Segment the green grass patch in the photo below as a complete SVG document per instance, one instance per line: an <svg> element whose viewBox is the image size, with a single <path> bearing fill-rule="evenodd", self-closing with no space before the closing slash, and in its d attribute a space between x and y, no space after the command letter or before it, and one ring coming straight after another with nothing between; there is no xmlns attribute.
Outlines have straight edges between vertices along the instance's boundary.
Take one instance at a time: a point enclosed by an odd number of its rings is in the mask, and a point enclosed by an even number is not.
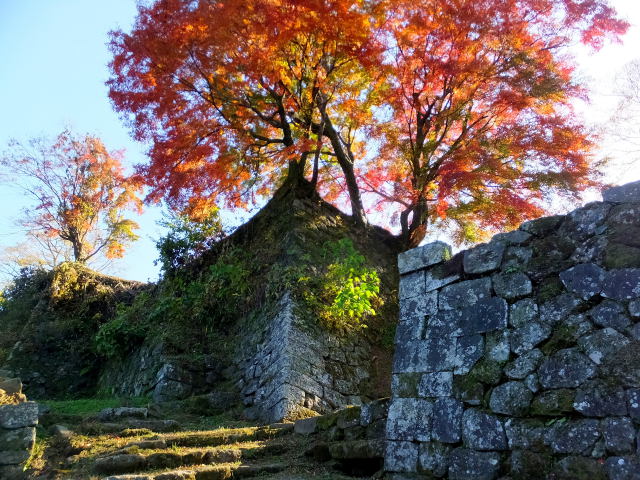
<svg viewBox="0 0 640 480"><path fill-rule="evenodd" d="M133 397L129 398L91 398L68 400L46 400L39 402L51 408L51 413L66 415L89 415L97 413L106 408L125 407L146 407L149 401L148 397Z"/></svg>

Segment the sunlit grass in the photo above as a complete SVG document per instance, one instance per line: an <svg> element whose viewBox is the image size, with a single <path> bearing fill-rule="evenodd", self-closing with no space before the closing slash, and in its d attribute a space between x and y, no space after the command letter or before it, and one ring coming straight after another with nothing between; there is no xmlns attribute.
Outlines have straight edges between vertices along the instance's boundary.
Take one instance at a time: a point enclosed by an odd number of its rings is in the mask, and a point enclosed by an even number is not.
<svg viewBox="0 0 640 480"><path fill-rule="evenodd" d="M121 406L134 407L143 407L147 405L149 401L147 397L133 397L129 398L91 398L68 400L46 400L39 402L51 408L51 413L66 415L88 415L95 414L106 408L123 407Z"/></svg>

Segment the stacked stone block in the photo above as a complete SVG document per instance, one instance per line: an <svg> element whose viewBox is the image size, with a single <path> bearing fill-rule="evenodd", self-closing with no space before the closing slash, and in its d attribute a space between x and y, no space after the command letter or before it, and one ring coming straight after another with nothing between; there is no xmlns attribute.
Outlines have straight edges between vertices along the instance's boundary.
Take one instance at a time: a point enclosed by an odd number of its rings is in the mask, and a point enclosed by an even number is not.
<svg viewBox="0 0 640 480"><path fill-rule="evenodd" d="M364 338L356 339L342 339L338 336L321 328L313 328L296 314L296 304L289 295L285 295L279 304L277 314L268 321L260 339L249 337L239 352L236 366L230 369L236 377L236 386L241 393L247 417L268 422L275 422L287 418L294 418L305 413L302 408L324 413L349 405L360 405L363 399L362 394L370 377L369 364L371 347Z"/></svg>
<svg viewBox="0 0 640 480"><path fill-rule="evenodd" d="M13 405L0 405L0 478L8 480L26 478L23 472L24 466L30 456L35 443L36 434L35 427L38 421L38 405L34 402L24 402Z"/></svg>
<svg viewBox="0 0 640 480"><path fill-rule="evenodd" d="M517 231L497 235L488 243L452 256L450 247L440 241L400 254L400 320L397 331L392 383L392 396L387 423L385 469L393 479L428 478L472 479L517 478L593 478L625 479L640 478L640 189L640 181L604 192L604 201L589 204L566 215L547 217L524 223Z"/></svg>

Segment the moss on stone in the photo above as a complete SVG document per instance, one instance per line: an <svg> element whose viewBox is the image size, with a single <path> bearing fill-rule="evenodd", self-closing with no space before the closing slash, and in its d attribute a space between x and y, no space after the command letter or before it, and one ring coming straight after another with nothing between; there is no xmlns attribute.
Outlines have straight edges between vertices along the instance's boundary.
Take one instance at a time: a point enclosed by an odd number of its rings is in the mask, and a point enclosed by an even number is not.
<svg viewBox="0 0 640 480"><path fill-rule="evenodd" d="M395 376L394 383L394 395L398 397L407 398L414 398L418 396L418 386L421 376L419 373L402 373Z"/></svg>
<svg viewBox="0 0 640 480"><path fill-rule="evenodd" d="M523 450L521 451L513 452L512 455L517 455L516 459L512 463L512 477L523 480L537 480L543 478L548 478L548 474L552 470L554 462L553 456L548 450L540 451Z"/></svg>
<svg viewBox="0 0 640 480"><path fill-rule="evenodd" d="M543 303L559 295L563 292L564 288L561 281L557 275L554 275L549 277L545 278L539 282L539 286L537 294L537 298L540 303Z"/></svg>
<svg viewBox="0 0 640 480"><path fill-rule="evenodd" d="M499 383L502 376L502 373L504 362L495 361L485 357L476 364L466 376L468 381L475 383L479 382L484 384L495 385Z"/></svg>
<svg viewBox="0 0 640 480"><path fill-rule="evenodd" d="M563 324L556 328L553 333L551 338L540 347L541 351L547 355L550 355L562 349L574 346L578 329L578 325L571 325Z"/></svg>
<svg viewBox="0 0 640 480"><path fill-rule="evenodd" d="M568 389L558 389L560 390L555 390L544 392L536 396L533 401L531 407L531 412L533 415L548 416L560 416L567 413L573 411L573 404L575 396L575 391Z"/></svg>
<svg viewBox="0 0 640 480"><path fill-rule="evenodd" d="M603 263L604 266L609 269L630 268L640 268L640 248L637 248L617 243L611 243L606 248Z"/></svg>
<svg viewBox="0 0 640 480"><path fill-rule="evenodd" d="M523 225L522 229L531 234L538 236L546 235L549 232L553 230L559 225L561 221L565 219L565 216L561 215L557 215L553 216L543 217L530 221Z"/></svg>

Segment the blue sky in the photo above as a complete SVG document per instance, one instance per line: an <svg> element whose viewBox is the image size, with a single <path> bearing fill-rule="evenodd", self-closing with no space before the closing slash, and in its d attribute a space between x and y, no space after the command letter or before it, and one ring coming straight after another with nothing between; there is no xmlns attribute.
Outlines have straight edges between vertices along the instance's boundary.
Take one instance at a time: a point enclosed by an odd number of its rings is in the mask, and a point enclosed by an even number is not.
<svg viewBox="0 0 640 480"><path fill-rule="evenodd" d="M110 149L126 149L128 163L133 164L144 161L144 147L132 141L127 131L111 108L104 83L108 76L107 64L111 57L106 46L108 31L117 28L130 29L136 14L135 0L88 1L84 0L0 0L0 151L10 138L24 139L42 134L55 135L67 125L79 132L97 134ZM609 94L614 74L627 62L640 55L640 3L635 0L613 0L612 4L634 25L623 45L608 46L599 54L580 52L581 74L590 80L594 90L593 103L581 109L590 121L596 122L606 117L616 99ZM148 208L139 219L142 237L115 268L115 273L126 278L141 280L156 279L158 271L152 262L157 256L153 240L162 233L156 222L160 218L159 208ZM21 235L13 223L25 201L20 193L4 185L0 189L0 205L4 206L0 221L0 248L17 243ZM615 183L640 179L640 168L627 168L623 171L615 165L609 172L609 179Z"/></svg>

